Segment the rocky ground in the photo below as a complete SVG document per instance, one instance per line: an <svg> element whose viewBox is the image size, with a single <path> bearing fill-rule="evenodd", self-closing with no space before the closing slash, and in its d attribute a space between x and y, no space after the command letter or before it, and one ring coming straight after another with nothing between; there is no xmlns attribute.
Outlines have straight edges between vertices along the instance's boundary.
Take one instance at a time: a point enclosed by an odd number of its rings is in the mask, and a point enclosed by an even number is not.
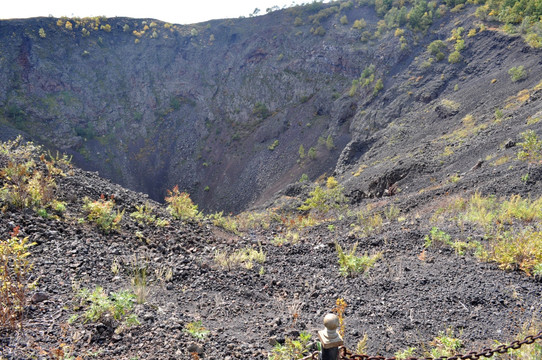
<svg viewBox="0 0 542 360"><path fill-rule="evenodd" d="M410 347L424 348L435 336L450 329L464 341L465 350L474 350L513 339L524 327L541 316L542 283L518 271L503 271L495 264L481 262L469 254L460 256L446 246L424 248L424 239L433 225L430 221L444 190L469 195L478 176L493 172L489 167L482 167L477 174L463 179L465 187L453 184L424 193L403 191L391 197L364 200L344 211L341 219L300 231L300 241L277 246L273 239L286 230L279 217L268 229L258 228L236 235L215 226L208 220L182 222L171 218L163 205L151 202L155 214L170 220L170 226L139 225L128 215L149 200L145 195L126 190L92 173L62 165L65 176L57 176L56 197L67 203L66 210L57 220L39 217L34 210L5 209L0 216L0 238L6 239L16 226L20 227L19 233L37 244L31 248L31 259L34 264L31 280L37 280L37 287L29 293L22 330L2 330L0 339L3 359L55 358L146 359L188 359L192 358L213 359L266 359L274 343L308 330L315 338L325 314L333 309L338 298L346 300L346 346L352 348L367 333L369 354L392 355L398 350ZM129 328L107 315L96 321L83 322L80 318L89 305L76 296L78 289L103 287L107 293L134 289L131 279L134 263L147 268L148 294L132 309L141 324ZM87 221L81 222L83 198L98 199L101 194L114 197L117 208L126 210L120 229L106 235ZM377 207L393 205L402 210L399 220L386 221L382 227L364 236L351 235L352 211L369 203ZM358 253L382 253L382 258L364 275L346 277L340 276L334 242L348 248L358 241ZM216 251L230 251L247 247L264 250L266 261L249 269L240 266L229 269L220 268L214 260ZM199 320L210 333L203 339L197 339L185 331L187 324ZM462 229L473 237L484 237L480 228ZM530 186L533 197L540 192L536 182ZM448 229L453 236L461 236L460 229ZM509 186L503 183L499 189L505 194ZM79 320L69 321L74 314L80 316ZM171 277L164 276L171 269Z"/></svg>
<svg viewBox="0 0 542 360"><path fill-rule="evenodd" d="M542 281L515 268L504 271L496 263L479 261L470 250L461 255L445 244L426 247L426 237L435 226L455 239L488 243L486 228L471 222L458 221L457 214L443 211L460 197L466 199L478 192L498 199L517 194L534 200L542 196L542 168L538 158L529 162L517 160L525 130L542 134L542 93L540 51L527 46L521 35L510 36L487 22L484 31L471 5L465 11L439 19L423 37L406 32L409 48L402 52L395 32L362 46L350 25L340 28L338 16L328 19L329 36L347 36L341 44L357 62L344 67L350 73L340 87L315 90L310 80L296 96L306 95L293 112L281 111L255 130L241 146L234 140L226 149L238 147L239 154L256 146L258 163L241 176L238 171L248 163L247 157L223 158L226 147L220 146L212 154L221 165L208 170L190 138L174 154L167 150L146 154L151 170L134 171L160 178L164 159L192 159L191 167L179 160L174 167L199 186L212 179L217 189L200 186L198 192L213 209L221 204L237 210L250 203L238 197L266 191L240 219L258 218L261 225L246 226L237 234L214 225L212 219L174 220L164 205L76 167L57 163L65 175L55 174L55 198L66 203L64 212L48 210L49 217L40 216L34 208L19 209L0 200L0 239L6 240L18 226L18 238L27 237L36 244L30 248L33 270L29 279L37 285L28 293L21 330L0 329L0 359L267 359L274 346L307 330L315 339L325 314L331 311L340 297L347 302L345 344L351 350L367 334L367 354L390 355L413 346L422 357L436 335L450 331L463 340L462 353L513 340L526 326L539 325L542 314ZM299 228L304 213L297 210L316 184L297 180L305 173L322 186L327 175L333 175L343 187L348 207L322 214L313 212L320 224ZM92 303L79 295L101 286L108 297L125 290L140 293L140 299L126 315L136 315L138 324L128 326L124 317L105 315L84 322ZM118 229L105 234L85 217L84 197L96 200L102 197L115 200L115 209L125 213ZM340 276L335 243L349 249L358 242L358 254L382 254L369 272L350 277ZM432 60L426 45L437 39L448 39L460 26L464 28L465 48L459 63ZM377 64L378 74L385 74L383 91L374 97L372 87L349 94L351 82L369 62ZM266 254L264 264L223 267L215 260L216 254L249 248ZM88 156L108 169L117 158L102 147L110 130L104 126L99 138L88 142L78 135L79 142L96 148ZM129 215L145 204L151 205L153 215L167 220L170 225L139 224ZM47 23L47 39L61 42L68 30L57 33L54 20L37 19L33 31ZM310 42L326 53L343 54L312 36L308 22L302 28ZM19 66L27 65L24 44L11 39L9 55L20 54ZM252 88L260 85L249 82L245 90L252 102L241 105L241 115L253 116ZM372 14L371 27L377 26L374 11L355 7L349 21ZM148 137L152 145L171 134L174 122L165 122L159 137ZM198 338L185 330L198 320L209 333ZM299 156L298 148L310 136L304 148L317 147L316 159ZM508 70L524 65L526 78L513 82ZM359 231L362 223L378 212L383 222ZM146 288L134 286L135 270L146 272ZM57 129L46 118L29 118L38 128ZM4 171L0 176L0 199L12 181ZM21 133L1 123L0 140ZM539 220L517 224L520 229L540 230ZM321 134L335 138L335 147L317 144ZM11 156L0 150L0 170L7 166ZM237 115L226 88L222 100ZM288 237L290 233L300 237L277 245L277 237ZM134 40L119 27L110 34ZM180 108L191 114L193 104L183 102ZM66 100L65 107L76 113L79 108ZM446 57L456 44L446 40ZM280 137L280 146L273 150L267 146ZM112 111L110 124L118 125L117 113ZM162 110L174 104L165 95ZM44 163L36 158L36 168L46 172ZM154 126L154 118L146 115L142 121ZM256 45L245 50L258 58ZM328 61L326 56L315 55L316 63ZM291 65L295 65L304 54L292 56ZM229 177L220 179L223 167L229 169ZM213 130L217 138L231 136L225 133ZM156 117L173 118L175 111ZM61 122L71 117L53 114ZM323 73L336 71L322 64ZM89 59L102 59L97 50ZM262 18L258 20L275 24L273 18ZM383 216L393 208L396 216ZM278 92L290 101L289 92ZM142 162L129 162L138 169ZM276 41L271 31L265 37ZM223 56L213 56L221 65ZM155 44L150 38L141 44ZM234 198L237 205L226 204Z"/></svg>

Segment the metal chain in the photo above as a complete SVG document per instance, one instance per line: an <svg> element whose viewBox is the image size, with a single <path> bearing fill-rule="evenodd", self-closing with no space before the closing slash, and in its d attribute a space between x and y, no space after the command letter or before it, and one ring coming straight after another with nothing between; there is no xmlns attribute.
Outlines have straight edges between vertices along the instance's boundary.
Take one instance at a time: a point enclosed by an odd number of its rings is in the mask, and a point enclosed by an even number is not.
<svg viewBox="0 0 542 360"><path fill-rule="evenodd" d="M470 352L466 354L458 354L448 357L444 356L437 358L433 358L429 357L423 358L410 357L404 360L477 360L483 358L490 358L496 353L503 354L507 352L511 349L517 350L524 345L533 343L538 340L542 340L542 330L536 335L530 335L526 337L521 341L516 340L508 345L501 345L493 349L486 348L479 352ZM344 347L340 347L340 360L398 360L394 357L388 358L380 356L373 356L354 354ZM314 359L313 357L308 359Z"/></svg>
<svg viewBox="0 0 542 360"><path fill-rule="evenodd" d="M501 345L493 349L486 348L479 352L470 352L466 354L458 354L448 357L444 356L437 358L427 357L423 358L409 357L404 360L478 360L482 358L490 358L496 353L502 354L507 353L510 349L516 350L527 344L531 344L538 340L542 340L542 330L536 335L531 335L527 336L521 341L517 340L512 342L508 345ZM359 354L354 354L344 347L340 347L339 350L340 360L398 360L394 357L388 358L381 356L371 356ZM315 352L310 355L299 360L319 360L319 352Z"/></svg>

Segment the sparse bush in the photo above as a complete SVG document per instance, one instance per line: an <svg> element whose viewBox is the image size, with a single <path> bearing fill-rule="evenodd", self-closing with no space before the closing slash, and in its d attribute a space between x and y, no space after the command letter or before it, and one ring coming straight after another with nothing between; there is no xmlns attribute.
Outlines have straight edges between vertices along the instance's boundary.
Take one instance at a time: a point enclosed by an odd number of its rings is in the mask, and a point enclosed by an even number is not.
<svg viewBox="0 0 542 360"><path fill-rule="evenodd" d="M235 234L239 234L238 226L238 222L233 217L229 216L223 216L223 211L213 214L211 214L208 216L215 226L217 226L229 231Z"/></svg>
<svg viewBox="0 0 542 360"><path fill-rule="evenodd" d="M177 185L171 191L169 190L167 191L168 195L164 200L169 204L167 208L172 216L177 219L185 220L189 219L193 219L199 217L200 213L198 211L198 205L194 204L190 198L189 194L184 192L180 192Z"/></svg>
<svg viewBox="0 0 542 360"><path fill-rule="evenodd" d="M39 29L39 34L40 38L46 38L46 34L44 29L42 28Z"/></svg>
<svg viewBox="0 0 542 360"><path fill-rule="evenodd" d="M260 102L257 102L254 106L253 110L253 114L258 117L262 119L264 119L268 118L271 114L266 105Z"/></svg>
<svg viewBox="0 0 542 360"><path fill-rule="evenodd" d="M329 151L333 150L335 148L333 140L331 133L326 139L325 143L326 147Z"/></svg>
<svg viewBox="0 0 542 360"><path fill-rule="evenodd" d="M497 262L502 269L509 270L513 270L518 269L523 271L528 274L531 274L536 266L542 265L542 232L528 229L516 234L502 233L497 235L493 246L488 253L488 260Z"/></svg>
<svg viewBox="0 0 542 360"><path fill-rule="evenodd" d="M308 152L307 155L309 158L309 159L313 160L316 159L316 149L313 147L311 147Z"/></svg>
<svg viewBox="0 0 542 360"><path fill-rule="evenodd" d="M332 209L340 209L344 207L346 199L343 193L343 187L339 185L333 177L327 179L326 189L319 186L309 193L309 198L305 200L304 204L299 207L299 210L305 211L309 211L313 209L323 214L327 213Z"/></svg>
<svg viewBox="0 0 542 360"><path fill-rule="evenodd" d="M268 148L271 152L272 151L279 145L279 140L275 140L272 144L268 146Z"/></svg>
<svg viewBox="0 0 542 360"><path fill-rule="evenodd" d="M348 19L346 15L342 16L340 19L340 23L343 25L347 25L348 23Z"/></svg>
<svg viewBox="0 0 542 360"><path fill-rule="evenodd" d="M335 245L337 253L339 265L339 271L342 276L353 276L359 273L366 273L369 269L373 267L376 262L381 258L381 253L370 256L366 254L362 256L357 256L356 254L358 243L354 244L351 250L347 252L344 251L338 242L336 242Z"/></svg>
<svg viewBox="0 0 542 360"><path fill-rule="evenodd" d="M266 253L262 251L261 244L259 251L252 248L248 248L240 249L232 253L229 253L225 251L216 250L214 259L216 264L230 271L237 266L241 266L247 269L252 269L254 265L254 262L261 264L265 263L266 257Z"/></svg>
<svg viewBox="0 0 542 360"><path fill-rule="evenodd" d="M326 31L324 27L322 26L318 26L316 29L312 28L311 31L312 34L319 36L324 36L326 33Z"/></svg>
<svg viewBox="0 0 542 360"><path fill-rule="evenodd" d="M527 161L530 163L538 163L542 161L542 141L538 137L536 133L532 130L525 131L521 134L523 141L517 144L522 148L517 155L519 160Z"/></svg>
<svg viewBox="0 0 542 360"><path fill-rule="evenodd" d="M17 237L19 229L17 226L13 231L10 238L6 241L0 240L0 328L6 328L15 329L18 323L22 327L24 307L26 304L26 295L32 286L29 282L29 278L33 265L28 258L30 254L29 248L36 244L29 242L28 238L21 239Z"/></svg>
<svg viewBox="0 0 542 360"><path fill-rule="evenodd" d="M99 200L91 201L87 196L83 200L84 204L83 209L87 214L87 219L97 225L104 233L108 233L119 228L124 212L124 210L120 212L113 210L115 203L112 197L107 201L103 193Z"/></svg>
<svg viewBox="0 0 542 360"><path fill-rule="evenodd" d="M298 151L300 159L304 159L305 157L305 149L303 145L301 144Z"/></svg>
<svg viewBox="0 0 542 360"><path fill-rule="evenodd" d="M384 88L382 79L378 79L376 83L373 91L373 95L375 96Z"/></svg>
<svg viewBox="0 0 542 360"><path fill-rule="evenodd" d="M521 81L527 78L527 73L523 66L522 65L517 67L513 67L509 69L508 73L510 76L512 82L516 82Z"/></svg>
<svg viewBox="0 0 542 360"><path fill-rule="evenodd" d="M129 268L131 284L134 294L134 298L138 304L142 304L146 302L147 297L150 291L148 287L147 273L149 266L149 262L147 258L141 257L134 255L130 261L130 270Z"/></svg>

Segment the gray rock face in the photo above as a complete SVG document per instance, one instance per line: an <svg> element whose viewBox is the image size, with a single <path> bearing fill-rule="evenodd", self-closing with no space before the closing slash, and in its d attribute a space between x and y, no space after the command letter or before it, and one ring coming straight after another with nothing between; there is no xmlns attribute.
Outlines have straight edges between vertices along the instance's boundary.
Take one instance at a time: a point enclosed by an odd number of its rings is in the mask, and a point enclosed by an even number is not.
<svg viewBox="0 0 542 360"><path fill-rule="evenodd" d="M331 127L347 126L357 104L347 99L335 101L373 57L366 49L353 44L359 35L347 27L335 28L338 20L330 18L323 24L330 29L324 37L310 34L311 25L294 26L295 14L290 11L279 11L266 16L248 19L214 21L190 26L173 25L151 20L121 18L71 19L41 18L0 22L0 99L2 126L25 133L28 137L73 155L75 163L133 189L147 193L155 199L162 200L166 191L177 184L206 210L238 211L256 200L267 190L277 188L305 172L314 177L333 168L339 151L318 150L318 166L308 166L302 170L296 160L299 146L318 147L317 139L332 134ZM335 141L337 148L350 140L345 136ZM280 143L272 150L268 149L276 140ZM40 29L44 29L45 37L40 36Z"/></svg>

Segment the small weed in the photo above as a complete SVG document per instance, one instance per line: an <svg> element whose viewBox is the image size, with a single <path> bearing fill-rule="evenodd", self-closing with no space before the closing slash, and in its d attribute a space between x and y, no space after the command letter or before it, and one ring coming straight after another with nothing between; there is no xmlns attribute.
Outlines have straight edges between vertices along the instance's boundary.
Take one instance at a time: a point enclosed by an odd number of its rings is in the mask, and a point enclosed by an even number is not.
<svg viewBox="0 0 542 360"><path fill-rule="evenodd" d="M337 316L339 320L339 331L338 329L339 334L343 337L345 336L345 312L346 308L348 305L344 299L339 297L336 301L336 307L332 310Z"/></svg>
<svg viewBox="0 0 542 360"><path fill-rule="evenodd" d="M95 201L92 201L86 197L82 200L84 201L83 209L87 214L87 219L97 225L104 233L108 233L119 228L124 212L112 211L115 204L113 198L106 200L103 194L100 199Z"/></svg>
<svg viewBox="0 0 542 360"><path fill-rule="evenodd" d="M193 337L199 340L203 340L209 335L210 331L205 328L202 324L202 320L197 320L199 321L191 322L186 324L185 327L184 331Z"/></svg>
<svg viewBox="0 0 542 360"><path fill-rule="evenodd" d="M301 331L298 339L293 339L286 337L284 345L279 344L277 343L274 347L271 354L269 356L269 360L285 360L300 359L304 357L309 351L310 341L312 337L310 333L305 332Z"/></svg>
<svg viewBox="0 0 542 360"><path fill-rule="evenodd" d="M190 198L189 194L179 191L178 186L175 186L171 191L169 190L167 191L168 195L165 200L168 204L168 209L173 217L177 219L184 220L197 218L201 216L197 209L198 209L198 205L195 205Z"/></svg>
<svg viewBox="0 0 542 360"><path fill-rule="evenodd" d="M222 228L231 232L235 234L239 234L239 232L238 227L239 229L238 223L234 217L228 216L223 216L223 211L221 211L221 212L209 215L208 218L212 221L214 225Z"/></svg>
<svg viewBox="0 0 542 360"><path fill-rule="evenodd" d="M156 217L153 213L154 208L148 203L144 203L146 204L140 206L136 205L136 211L131 213L130 216L133 219L140 225L150 225L155 224L159 227L158 223L163 226L166 226L162 223L165 221L166 222L168 221Z"/></svg>
<svg viewBox="0 0 542 360"><path fill-rule="evenodd" d="M135 254L130 261L130 274L131 282L135 298L138 304L142 304L145 303L150 291L148 287L147 272L148 274L148 259L139 257Z"/></svg>
<svg viewBox="0 0 542 360"><path fill-rule="evenodd" d="M247 269L252 269L254 265L254 262L261 264L265 263L266 257L266 253L262 249L260 244L260 249L256 250L252 248L247 248L238 250L232 253L224 252L216 249L214 259L217 265L230 271L236 267L239 266L245 267Z"/></svg>
<svg viewBox="0 0 542 360"><path fill-rule="evenodd" d="M495 160L492 165L495 166L499 166L505 164L510 161L510 156L506 155L503 156Z"/></svg>
<svg viewBox="0 0 542 360"><path fill-rule="evenodd" d="M425 241L425 245L424 243L425 248L427 248L433 245L450 245L452 244L450 235L443 231L435 227L433 227L430 232L430 235L426 235L424 239Z"/></svg>
<svg viewBox="0 0 542 360"><path fill-rule="evenodd" d="M134 294L128 291L124 291L117 293L113 293L109 296L106 294L102 287L96 287L92 292L86 288L80 289L77 295L81 300L81 305L88 303L87 308L83 315L84 318L83 323L92 322L97 322L107 314L111 315L116 321L128 320L127 316L133 307ZM131 316L127 324L128 325L132 325L139 324L136 317ZM72 320L75 321L74 317Z"/></svg>
<svg viewBox="0 0 542 360"><path fill-rule="evenodd" d="M370 256L366 254L362 256L357 256L356 253L358 243L355 244L350 251L346 252L344 251L338 242L336 242L335 245L337 253L339 265L339 271L342 276L353 276L359 273L366 273L369 269L373 267L376 262L381 258L381 252Z"/></svg>
<svg viewBox="0 0 542 360"><path fill-rule="evenodd" d="M356 345L356 354L365 354L367 350L368 338L368 334L366 333L365 332L361 340L358 341Z"/></svg>
<svg viewBox="0 0 542 360"><path fill-rule="evenodd" d="M449 182L451 183L455 183L459 182L461 178L459 174L453 174L455 175L451 175L448 179Z"/></svg>
<svg viewBox="0 0 542 360"><path fill-rule="evenodd" d="M281 246L286 243L289 243L294 244L298 242L300 237L299 233L290 231L287 231L286 234L282 234L276 235L273 239L272 243L277 246Z"/></svg>
<svg viewBox="0 0 542 360"><path fill-rule="evenodd" d="M454 333L450 328L444 333L442 332L435 338L431 344L433 347L430 352L430 356L435 358L442 357L448 357L452 356L460 349L462 345L462 341L459 339L454 337Z"/></svg>
<svg viewBox="0 0 542 360"><path fill-rule="evenodd" d="M404 360L413 357L415 353L416 349L415 347L409 347L408 349L396 352L394 355L396 359L397 360Z"/></svg>

